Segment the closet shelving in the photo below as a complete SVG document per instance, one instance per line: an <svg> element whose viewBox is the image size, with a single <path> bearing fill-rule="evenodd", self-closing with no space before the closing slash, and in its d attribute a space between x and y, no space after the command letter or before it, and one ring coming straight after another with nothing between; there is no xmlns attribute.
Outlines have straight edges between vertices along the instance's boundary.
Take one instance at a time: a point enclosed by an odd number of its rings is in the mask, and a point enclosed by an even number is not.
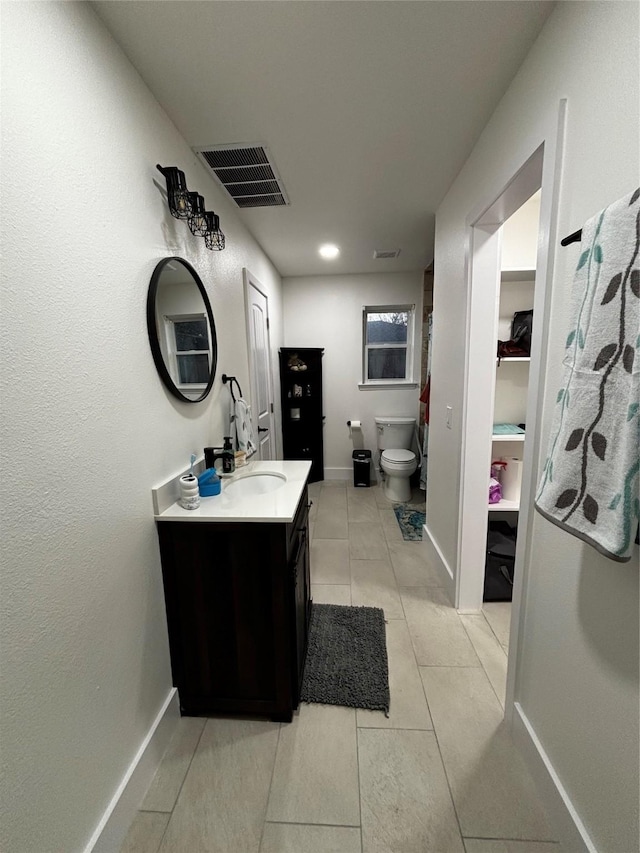
<svg viewBox="0 0 640 853"><path fill-rule="evenodd" d="M488 508L490 512L494 512L498 511L503 512L518 512L520 507L520 501L511 501L503 499L497 503L493 504L488 504Z"/></svg>
<svg viewBox="0 0 640 853"><path fill-rule="evenodd" d="M496 358L496 372L494 412L494 423L526 423L526 402L530 357L507 357L500 359ZM504 340L511 336L511 324L514 312L532 307L535 276L535 268L511 268L502 270L498 316L498 338ZM522 459L525 433L509 434L499 433L492 435L492 459L507 457ZM487 504L489 513L503 512L518 513L521 501L504 499L495 504Z"/></svg>

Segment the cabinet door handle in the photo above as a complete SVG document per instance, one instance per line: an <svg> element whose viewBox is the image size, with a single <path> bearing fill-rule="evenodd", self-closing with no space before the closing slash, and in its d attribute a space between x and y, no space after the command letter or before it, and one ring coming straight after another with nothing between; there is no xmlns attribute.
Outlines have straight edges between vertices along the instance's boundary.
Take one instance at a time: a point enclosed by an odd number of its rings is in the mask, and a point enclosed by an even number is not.
<svg viewBox="0 0 640 853"><path fill-rule="evenodd" d="M297 580L297 574L300 557L302 553L305 543L307 532L307 528L305 527L300 530L299 535L298 546L295 559L294 559L292 567L292 573Z"/></svg>

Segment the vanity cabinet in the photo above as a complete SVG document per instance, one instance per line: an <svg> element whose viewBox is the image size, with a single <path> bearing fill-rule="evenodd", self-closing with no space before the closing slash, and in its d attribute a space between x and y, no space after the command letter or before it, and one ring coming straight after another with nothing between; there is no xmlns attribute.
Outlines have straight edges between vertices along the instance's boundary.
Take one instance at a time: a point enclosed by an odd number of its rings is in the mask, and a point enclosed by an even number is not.
<svg viewBox="0 0 640 853"><path fill-rule="evenodd" d="M299 701L311 610L307 488L303 489L293 522L201 522L157 520L158 525L173 678L178 689L182 715L218 713L266 715L277 721L290 721Z"/></svg>

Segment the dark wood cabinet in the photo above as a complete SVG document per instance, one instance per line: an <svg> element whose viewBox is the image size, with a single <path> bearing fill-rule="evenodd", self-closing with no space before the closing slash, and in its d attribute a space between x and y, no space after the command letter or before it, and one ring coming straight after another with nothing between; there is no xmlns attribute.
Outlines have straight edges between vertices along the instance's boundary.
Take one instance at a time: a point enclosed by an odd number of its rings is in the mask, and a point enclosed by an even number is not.
<svg viewBox="0 0 640 853"><path fill-rule="evenodd" d="M309 482L324 480L323 434L324 417L323 412L322 365L323 348L281 348L280 353L280 374L283 444L284 459L293 460L309 460L312 464Z"/></svg>
<svg viewBox="0 0 640 853"><path fill-rule="evenodd" d="M293 523L157 521L159 535L173 677L184 716L212 713L246 713L266 716L288 722L299 701L311 609L309 563L308 500L305 487Z"/></svg>

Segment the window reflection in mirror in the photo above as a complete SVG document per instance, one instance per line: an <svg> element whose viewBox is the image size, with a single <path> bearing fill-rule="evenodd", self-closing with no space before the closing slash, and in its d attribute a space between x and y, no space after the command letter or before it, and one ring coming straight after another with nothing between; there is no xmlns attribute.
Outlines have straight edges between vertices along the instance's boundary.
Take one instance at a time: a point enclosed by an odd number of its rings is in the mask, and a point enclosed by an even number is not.
<svg viewBox="0 0 640 853"><path fill-rule="evenodd" d="M209 300L199 277L191 265L179 258L166 258L157 265L150 284L147 311L151 347L159 373L169 390L176 396L185 401L194 402L200 401L208 394L215 375L217 353L215 327Z"/></svg>

